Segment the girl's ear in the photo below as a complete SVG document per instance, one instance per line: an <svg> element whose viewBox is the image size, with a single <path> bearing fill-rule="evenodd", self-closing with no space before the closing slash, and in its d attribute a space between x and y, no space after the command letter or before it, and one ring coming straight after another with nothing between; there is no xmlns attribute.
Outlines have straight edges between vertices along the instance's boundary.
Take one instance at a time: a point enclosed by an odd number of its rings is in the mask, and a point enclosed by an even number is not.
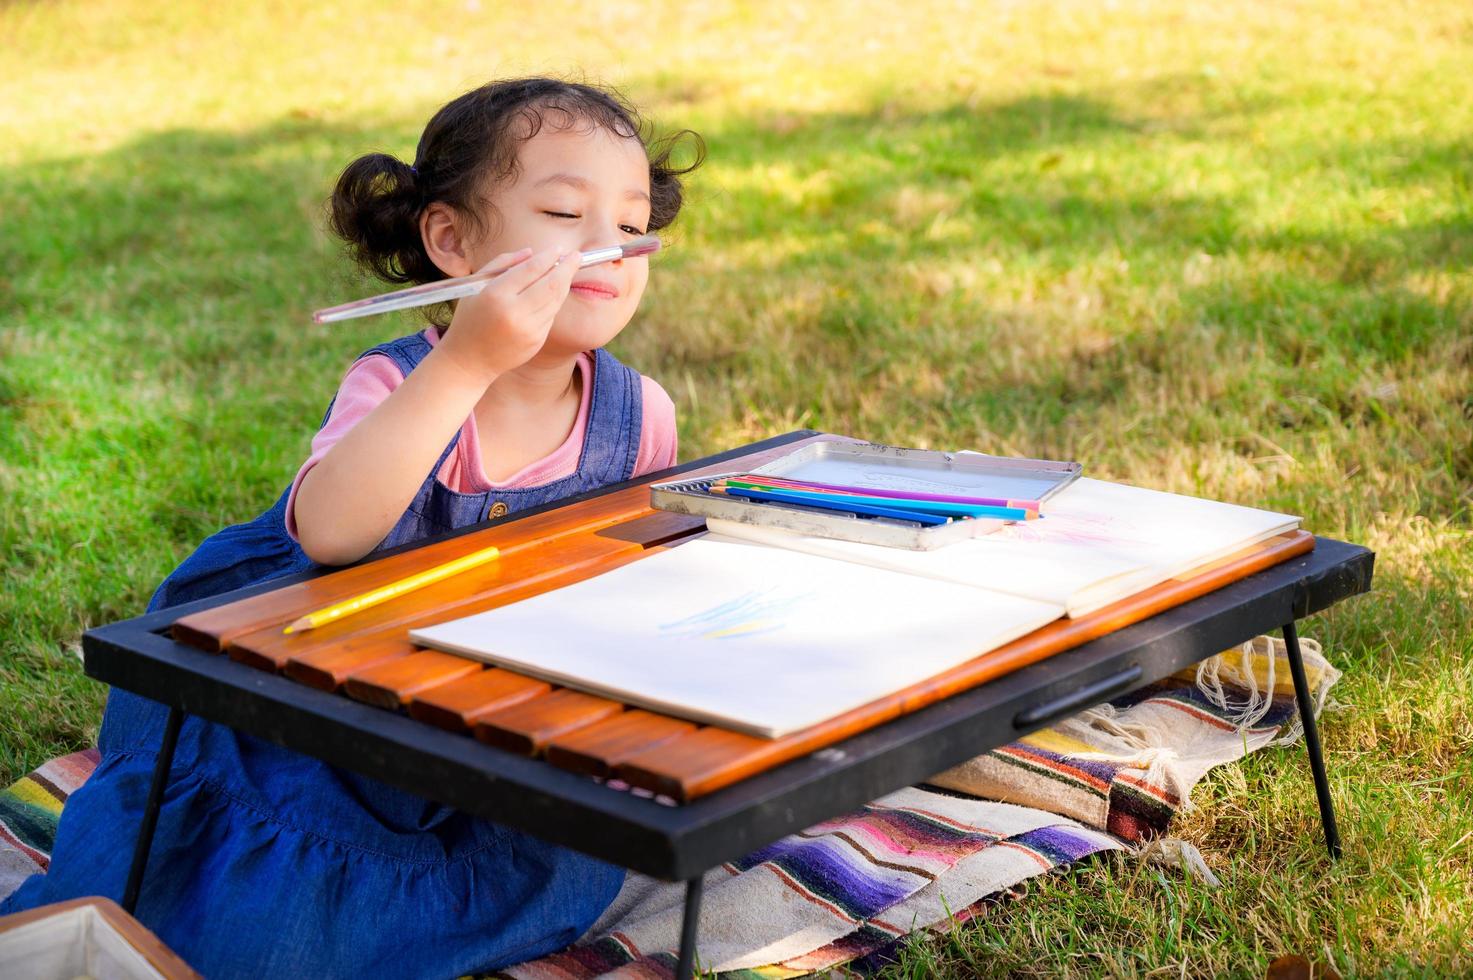
<svg viewBox="0 0 1473 980"><path fill-rule="evenodd" d="M433 202L427 206L421 214L419 224L423 244L430 260L450 278L468 275L475 271L467 254L467 242L456 214L450 206L442 202Z"/></svg>

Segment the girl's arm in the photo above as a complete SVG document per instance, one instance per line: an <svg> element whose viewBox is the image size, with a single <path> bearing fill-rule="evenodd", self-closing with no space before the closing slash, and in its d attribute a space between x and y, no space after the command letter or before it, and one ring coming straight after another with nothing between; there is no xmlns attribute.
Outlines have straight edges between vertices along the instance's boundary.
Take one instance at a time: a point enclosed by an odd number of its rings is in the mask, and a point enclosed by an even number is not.
<svg viewBox="0 0 1473 980"><path fill-rule="evenodd" d="M482 292L459 303L446 336L384 401L347 432L301 480L293 505L299 543L310 558L321 564L339 565L356 561L374 548L397 523L445 447L495 378L529 360L541 347L577 268L577 262L559 264L561 253L551 249L531 257L526 251L497 257L487 268L500 264L509 267Z"/></svg>
<svg viewBox="0 0 1473 980"><path fill-rule="evenodd" d="M339 565L358 560L382 540L404 512L447 443L464 422L488 384L441 356L438 345L380 404L342 436L303 477L292 504L298 540L309 557L320 564Z"/></svg>

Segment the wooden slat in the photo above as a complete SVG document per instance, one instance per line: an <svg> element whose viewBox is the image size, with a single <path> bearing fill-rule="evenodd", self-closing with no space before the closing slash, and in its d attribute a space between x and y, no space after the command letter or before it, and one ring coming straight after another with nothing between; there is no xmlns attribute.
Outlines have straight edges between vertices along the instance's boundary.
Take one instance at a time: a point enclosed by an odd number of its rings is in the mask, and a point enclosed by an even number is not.
<svg viewBox="0 0 1473 980"><path fill-rule="evenodd" d="M484 670L483 664L460 657L435 651L421 651L400 657L359 669L348 676L343 685L344 693L356 700L386 708L396 708L407 703L416 694L429 688Z"/></svg>
<svg viewBox="0 0 1473 980"><path fill-rule="evenodd" d="M1314 535L1298 531L1257 544L1191 578L1171 580L1081 618L1060 620L928 680L792 735L774 741L708 727L654 747L616 767L617 775L628 782L686 802L977 685L1145 619L1242 578L1312 550Z"/></svg>
<svg viewBox="0 0 1473 980"><path fill-rule="evenodd" d="M476 721L472 730L478 740L524 755L537 755L551 738L599 721L624 709L619 702L561 688L547 695L484 715Z"/></svg>
<svg viewBox="0 0 1473 980"><path fill-rule="evenodd" d="M812 729L778 740L770 740L713 726L707 726L627 759L615 767L615 775L633 785L655 790L683 803L746 777L832 743L826 740L806 748ZM899 715L897 710L887 715L884 720ZM795 747L795 743L805 744L802 749Z"/></svg>
<svg viewBox="0 0 1473 980"><path fill-rule="evenodd" d="M550 764L573 771L604 777L612 775L615 768L627 760L696 730L697 726L693 723L638 709L631 709L604 720L550 739L546 748L546 759Z"/></svg>
<svg viewBox="0 0 1473 980"><path fill-rule="evenodd" d="M332 691L340 687L351 673L376 664L408 655L414 650L403 637L373 637L365 641L348 641L339 645L313 650L287 660L283 671L288 677L315 688ZM243 657L236 658L253 666L271 669L275 665L268 661Z"/></svg>
<svg viewBox="0 0 1473 980"><path fill-rule="evenodd" d="M483 548L497 545L503 552L498 564L509 565L522 550L539 551L562 537L590 538L609 527L646 518L655 513L650 507L647 482L580 503L496 525L472 533L426 545L401 554L349 568L180 618L170 629L174 640L211 652L227 651L238 639L274 626L280 627L308 613ZM754 453L682 475L693 479L705 473L749 469L815 441L849 441L839 437L823 435ZM679 535L673 515L651 523L652 535ZM660 542L647 537L637 543L647 547ZM275 661L278 670L285 659Z"/></svg>
<svg viewBox="0 0 1473 980"><path fill-rule="evenodd" d="M468 732L477 719L501 709L549 693L553 688L546 682L497 668L491 668L423 691L412 697L407 708L411 716L451 731Z"/></svg>

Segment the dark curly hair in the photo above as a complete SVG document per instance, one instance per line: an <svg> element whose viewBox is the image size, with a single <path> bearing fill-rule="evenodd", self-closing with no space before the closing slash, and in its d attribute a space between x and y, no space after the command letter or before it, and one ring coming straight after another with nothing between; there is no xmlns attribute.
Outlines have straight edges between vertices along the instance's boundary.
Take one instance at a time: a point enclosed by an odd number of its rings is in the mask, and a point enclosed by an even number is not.
<svg viewBox="0 0 1473 980"><path fill-rule="evenodd" d="M560 129L581 123L601 128L621 137L640 139L648 154L651 204L650 232L666 227L675 220L683 201L681 177L699 167L705 156L704 142L692 130L682 130L657 139L629 101L613 90L543 77L490 82L449 102L432 117L421 136L412 165L385 153L371 153L353 160L340 176L330 201L330 228L346 242L349 254L360 266L391 283L424 283L446 278L424 250L419 228L419 215L431 201L446 202L484 234L480 216L491 206L480 194L487 186L517 174L519 145L550 124ZM687 136L694 142L694 159L686 166L674 166L671 156Z"/></svg>

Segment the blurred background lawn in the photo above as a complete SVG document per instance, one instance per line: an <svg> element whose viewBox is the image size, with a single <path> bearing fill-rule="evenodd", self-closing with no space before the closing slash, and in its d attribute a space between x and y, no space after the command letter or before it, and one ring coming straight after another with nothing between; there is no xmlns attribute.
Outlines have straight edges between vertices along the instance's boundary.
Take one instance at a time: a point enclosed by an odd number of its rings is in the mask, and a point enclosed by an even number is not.
<svg viewBox="0 0 1473 980"><path fill-rule="evenodd" d="M1303 750L1268 750L1208 778L1180 829L1226 882L1216 891L1125 861L1102 862L1055 880L949 939L915 946L897 973L1259 974L1274 954L1298 952L1350 973L1473 972L1473 270L1473 9L1465 1L1260 3L1058 2L453 4L16 2L0 9L0 782L94 740L104 692L79 673L79 635L90 626L140 613L155 584L209 532L263 510L292 476L346 364L364 347L412 328L409 316L315 327L308 312L367 290L323 231L323 201L345 162L371 149L411 156L421 127L438 105L491 77L548 72L618 85L662 127L699 130L711 150L617 354L663 383L677 402L683 459L804 426L903 444L1082 460L1091 475L1303 514L1309 528L1377 551L1376 591L1302 625L1346 673L1323 729L1347 856L1326 863Z"/></svg>

